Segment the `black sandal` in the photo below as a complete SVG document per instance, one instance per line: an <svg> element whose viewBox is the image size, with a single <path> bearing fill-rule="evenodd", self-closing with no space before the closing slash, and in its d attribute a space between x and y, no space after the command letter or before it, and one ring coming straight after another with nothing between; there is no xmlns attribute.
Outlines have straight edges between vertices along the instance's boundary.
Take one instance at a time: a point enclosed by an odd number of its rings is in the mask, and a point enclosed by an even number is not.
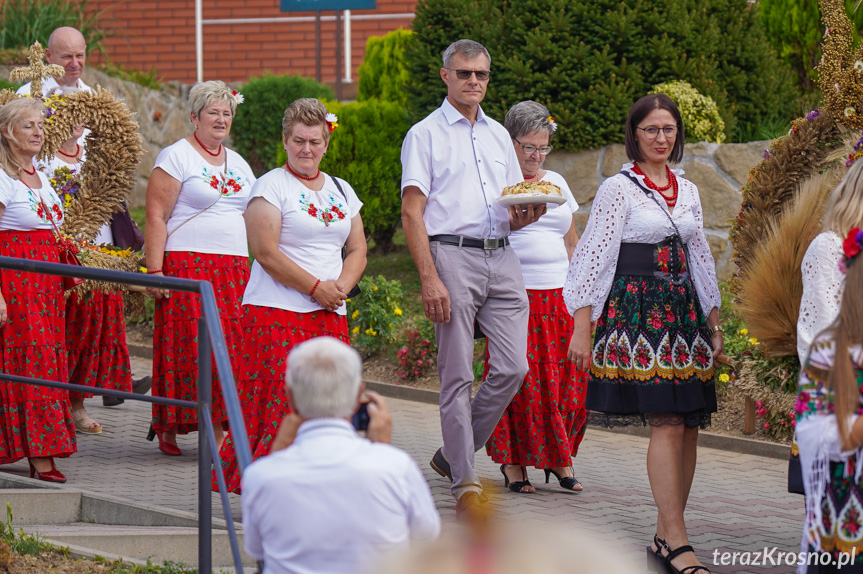
<svg viewBox="0 0 863 574"><path fill-rule="evenodd" d="M531 494L531 492L524 492L522 489L526 487L533 487L527 478L525 468L521 467L522 470L523 480L510 482L509 478L505 471L506 464L501 464L500 468L505 480L505 487L508 487L511 492L522 494Z"/></svg>
<svg viewBox="0 0 863 574"><path fill-rule="evenodd" d="M696 566L696 565L685 567L679 570L672 565L671 561L677 557L688 552L695 554L693 547L690 545L683 545L674 550L670 550L668 555L665 558L665 562L668 569L672 574L697 574L700 572L711 574L707 568L703 566Z"/></svg>
<svg viewBox="0 0 863 574"><path fill-rule="evenodd" d="M649 572L668 572L665 557L662 553L663 549L668 550L668 544L662 539L657 536L659 535L654 535L653 542L656 547L655 552L650 545L646 546L647 558L647 564Z"/></svg>
<svg viewBox="0 0 863 574"><path fill-rule="evenodd" d="M547 485L550 480L550 475L553 474L558 480L560 485L563 489L575 492L582 492L582 490L575 490L573 487L577 485L581 485L580 481L573 477L562 477L552 469L544 469L546 481L545 481Z"/></svg>

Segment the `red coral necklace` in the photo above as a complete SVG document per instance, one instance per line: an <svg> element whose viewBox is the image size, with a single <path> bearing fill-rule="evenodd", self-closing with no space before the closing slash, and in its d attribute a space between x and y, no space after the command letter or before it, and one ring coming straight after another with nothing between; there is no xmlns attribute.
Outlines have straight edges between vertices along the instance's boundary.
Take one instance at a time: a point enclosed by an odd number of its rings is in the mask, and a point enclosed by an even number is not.
<svg viewBox="0 0 863 574"><path fill-rule="evenodd" d="M214 157L218 157L222 150L222 144L220 143L217 152L211 152L200 140L197 136L197 132L193 132L193 136L195 140L202 148L205 152Z"/></svg>
<svg viewBox="0 0 863 574"><path fill-rule="evenodd" d="M668 179L668 183L666 186L660 187L650 180L648 176L639 168L637 164L633 164L633 172L644 177L644 182L647 187L658 192L665 200L668 207L671 208L675 206L678 196L678 185L676 177L667 165L665 165ZM670 195L663 193L670 188L674 189Z"/></svg>
<svg viewBox="0 0 863 574"><path fill-rule="evenodd" d="M71 158L77 158L80 152L80 144L76 144L76 151L75 153L70 155L64 152L60 149L57 150L57 152L66 157Z"/></svg>
<svg viewBox="0 0 863 574"><path fill-rule="evenodd" d="M291 168L288 162L286 162L285 167L291 174L298 178L303 180L310 181L317 179L320 174L320 170L318 169L315 175L310 177L302 175L295 171Z"/></svg>
<svg viewBox="0 0 863 574"><path fill-rule="evenodd" d="M29 175L34 176L36 173L36 169L37 168L33 167L33 171L29 171L25 169L22 165L21 167L22 171L23 171Z"/></svg>

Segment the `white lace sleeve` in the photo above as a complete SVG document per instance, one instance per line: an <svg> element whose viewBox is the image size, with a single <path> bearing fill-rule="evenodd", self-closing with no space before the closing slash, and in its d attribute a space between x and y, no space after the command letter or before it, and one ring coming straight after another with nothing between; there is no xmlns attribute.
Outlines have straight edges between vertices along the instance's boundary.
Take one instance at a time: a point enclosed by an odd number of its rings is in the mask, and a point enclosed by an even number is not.
<svg viewBox="0 0 863 574"><path fill-rule="evenodd" d="M591 320L596 321L601 314L607 297L612 285L625 223L627 218L629 203L625 189L627 184L622 176L610 178L604 181L598 190L592 206L588 222L574 253L563 289L564 299L569 313L573 314L576 310L588 306L592 307Z"/></svg>
<svg viewBox="0 0 863 574"><path fill-rule="evenodd" d="M704 221L703 212L698 194L697 187L690 182L686 182L691 186L695 200L691 209L696 222L696 231L687 244L690 260L690 272L704 315L708 315L713 308L719 309L721 305L721 297L716 276L715 263L704 233Z"/></svg>
<svg viewBox="0 0 863 574"><path fill-rule="evenodd" d="M797 347L800 363L804 364L814 337L835 320L839 312L844 283L844 275L839 271L838 263L842 255L842 241L840 237L831 232L825 232L818 235L812 242L806 252L801 265L803 291L797 325Z"/></svg>

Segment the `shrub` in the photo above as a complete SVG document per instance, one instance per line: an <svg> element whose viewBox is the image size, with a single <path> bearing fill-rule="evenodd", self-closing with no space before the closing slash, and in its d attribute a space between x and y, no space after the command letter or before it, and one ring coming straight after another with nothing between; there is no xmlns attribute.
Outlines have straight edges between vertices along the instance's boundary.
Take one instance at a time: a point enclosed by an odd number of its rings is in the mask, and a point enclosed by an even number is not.
<svg viewBox="0 0 863 574"><path fill-rule="evenodd" d="M429 338L423 335L420 330L415 327L407 331L405 338L406 344L397 352L398 363L397 374L406 381L411 381L425 376L434 370L437 353L433 337Z"/></svg>
<svg viewBox="0 0 863 574"><path fill-rule="evenodd" d="M325 102L328 110L338 116L339 127L331 134L329 148L319 167L329 174L342 178L353 187L364 204L362 217L367 235L374 240L377 252L386 252L393 248L393 236L400 218L401 144L409 128L406 110L397 104L378 100L343 104L335 102ZM286 155L280 141L276 150L277 163L284 163Z"/></svg>
<svg viewBox="0 0 863 574"><path fill-rule="evenodd" d="M360 282L361 293L348 302L348 325L350 330L351 344L364 356L368 357L380 351L393 341L395 333L403 315L404 299L401 283L397 281L389 281L380 275L375 278L363 277Z"/></svg>
<svg viewBox="0 0 863 574"><path fill-rule="evenodd" d="M719 114L715 101L708 96L703 96L687 82L681 81L673 81L656 85L649 93L664 93L674 100L680 110L685 128L687 140L695 142L702 141L721 143L725 140L724 123Z"/></svg>
<svg viewBox="0 0 863 574"><path fill-rule="evenodd" d="M242 88L244 103L238 106L231 135L234 147L248 162L255 173L259 175L277 166L275 151L281 147L282 131L281 122L286 108L295 100L303 97L330 98L334 97L331 89L310 79L292 75L275 76L269 75L253 78Z"/></svg>
<svg viewBox="0 0 863 574"><path fill-rule="evenodd" d="M97 49L102 50L102 40L109 35L110 31L102 26L101 20L104 10L94 11L88 8L88 0L73 2L66 0L4 0L3 9L0 13L0 49L28 48L34 42L39 41L43 47L47 47L48 38L55 29L64 26L74 27L81 31L87 42L87 52Z"/></svg>
<svg viewBox="0 0 863 574"><path fill-rule="evenodd" d="M19 84L14 83L7 80L3 78L0 78L0 90L8 89L13 90L18 90Z"/></svg>
<svg viewBox="0 0 863 574"><path fill-rule="evenodd" d="M759 0L759 9L766 36L781 57L796 71L800 85L808 89L813 89L817 76L815 68L821 58L820 43L824 34L824 29L819 8L819 3L808 0ZM856 0L845 0L846 11L856 30L860 30L863 25L863 10L855 10Z"/></svg>
<svg viewBox="0 0 863 574"><path fill-rule="evenodd" d="M441 51L455 38L472 38L487 46L492 58L492 75L483 109L491 116L501 121L507 109L520 100L533 99L545 104L560 125L554 145L567 150L588 149L623 141L625 117L631 104L656 84L681 79L715 101L725 124L726 136L743 132L775 119L791 120L798 94L791 69L777 57L765 39L755 4L742 0L528 0L518 3L504 3L491 0L419 0L413 25L414 39L406 53L411 76L409 109L415 121L439 106L447 92L439 77Z"/></svg>
<svg viewBox="0 0 863 574"><path fill-rule="evenodd" d="M368 39L366 46L366 52L363 63L359 69L359 80L358 101L364 101L374 98L395 103L406 107L408 98L407 87L409 79L404 53L413 33L407 30L399 29L388 33L382 37L373 36Z"/></svg>

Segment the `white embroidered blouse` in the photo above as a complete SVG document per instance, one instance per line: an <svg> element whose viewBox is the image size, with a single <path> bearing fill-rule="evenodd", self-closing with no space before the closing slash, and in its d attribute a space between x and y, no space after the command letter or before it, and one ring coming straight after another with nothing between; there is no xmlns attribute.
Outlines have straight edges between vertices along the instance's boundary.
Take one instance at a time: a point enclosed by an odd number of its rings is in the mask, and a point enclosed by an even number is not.
<svg viewBox="0 0 863 574"><path fill-rule="evenodd" d="M674 234L675 230L668 218L664 199L657 192L653 192L660 205L656 204L644 191L623 175L619 174L606 180L600 185L593 203L589 219L572 259L563 291L564 299L570 314L585 306L592 306L591 321L596 321L601 315L613 281L621 243L657 243ZM678 182L678 199L671 217L688 248L690 274L705 315L722 304L716 277L714 261L703 230L703 214L697 188L692 182L682 178L683 170L674 169ZM644 177L632 172L633 163L626 163L622 169L643 182Z"/></svg>
<svg viewBox="0 0 863 574"><path fill-rule="evenodd" d="M812 342L817 334L832 323L838 315L844 287L844 276L839 269L839 262L843 254L841 237L832 232L823 232L814 238L806 252L801 265L803 291L797 323L797 349L801 365L805 364Z"/></svg>

